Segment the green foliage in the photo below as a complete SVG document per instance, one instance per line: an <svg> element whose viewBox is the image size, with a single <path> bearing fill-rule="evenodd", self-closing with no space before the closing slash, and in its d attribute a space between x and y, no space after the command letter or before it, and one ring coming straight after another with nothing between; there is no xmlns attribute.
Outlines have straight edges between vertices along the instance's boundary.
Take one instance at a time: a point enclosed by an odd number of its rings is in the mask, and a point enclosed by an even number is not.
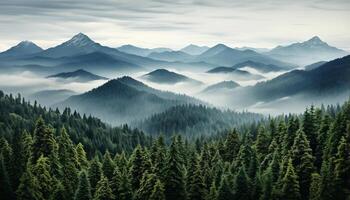
<svg viewBox="0 0 350 200"><path fill-rule="evenodd" d="M161 180L157 180L156 184L155 184L150 197L149 200L165 200L164 188L163 184L159 181Z"/></svg>
<svg viewBox="0 0 350 200"><path fill-rule="evenodd" d="M165 195L167 199L168 200L170 200L185 199L187 195L186 193L185 186L184 170L183 161L180 155L180 147L178 139L175 136L170 147L168 160L167 161L165 175Z"/></svg>
<svg viewBox="0 0 350 200"><path fill-rule="evenodd" d="M79 183L77 189L75 193L74 200L91 200L92 198L91 191L91 187L88 178L87 173L85 171L81 171L79 175Z"/></svg>
<svg viewBox="0 0 350 200"><path fill-rule="evenodd" d="M108 179L104 176L102 176L100 181L98 182L94 196L93 200L113 200L114 198L114 196L111 189L109 185L109 183Z"/></svg>
<svg viewBox="0 0 350 200"><path fill-rule="evenodd" d="M131 131L126 124L120 128L110 128L95 118L82 116L67 109L61 114L57 111L47 110L37 105L32 106L23 101L5 95L0 97L0 199L36 200L107 199L123 200L140 199L164 200L191 199L219 200L224 199L274 199L278 200L299 199L325 200L332 199L347 199L350 195L350 154L350 105L347 101L343 106L335 107L330 106L324 109L310 108L301 116L291 115L271 118L236 129L232 129L216 135L190 140L175 136L170 144L161 136L154 140L149 137L141 136L138 130ZM316 137L315 147L310 144Z"/></svg>

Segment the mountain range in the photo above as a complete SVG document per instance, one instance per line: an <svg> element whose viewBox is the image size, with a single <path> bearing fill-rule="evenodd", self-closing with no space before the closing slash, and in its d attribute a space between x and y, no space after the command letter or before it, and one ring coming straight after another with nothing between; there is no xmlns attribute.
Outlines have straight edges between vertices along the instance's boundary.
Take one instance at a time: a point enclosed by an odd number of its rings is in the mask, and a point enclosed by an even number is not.
<svg viewBox="0 0 350 200"><path fill-rule="evenodd" d="M294 63L303 66L311 64L320 61L327 61L342 57L350 54L345 51L329 45L325 42L321 40L318 36L315 36L310 39L306 41L299 43L295 43L285 46L278 46L265 54L268 55L276 59L291 63Z"/></svg>
<svg viewBox="0 0 350 200"><path fill-rule="evenodd" d="M179 50L180 51L181 51L190 55L199 55L203 53L209 49L209 47L205 46L200 46L192 44L189 45Z"/></svg>
<svg viewBox="0 0 350 200"><path fill-rule="evenodd" d="M203 90L202 89L201 93L210 93L217 92L224 89L229 89L227 90L233 89L241 86L237 83L233 81L221 81L223 82L216 83L211 85L207 87Z"/></svg>
<svg viewBox="0 0 350 200"><path fill-rule="evenodd" d="M258 83L254 86L242 87L238 88L227 97L232 105L240 107L248 107L253 105L264 104L281 100L287 100L291 103L298 104L299 108L309 104L317 102L328 103L336 103L342 99L350 97L350 55L342 58L336 59L323 64L313 69L307 71L303 70L294 70L267 81Z"/></svg>

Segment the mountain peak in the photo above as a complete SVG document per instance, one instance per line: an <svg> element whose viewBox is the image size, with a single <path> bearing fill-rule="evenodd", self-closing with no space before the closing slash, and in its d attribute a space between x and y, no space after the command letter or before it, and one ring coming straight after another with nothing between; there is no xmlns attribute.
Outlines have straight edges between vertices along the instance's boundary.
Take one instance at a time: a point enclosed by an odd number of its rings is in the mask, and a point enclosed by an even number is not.
<svg viewBox="0 0 350 200"><path fill-rule="evenodd" d="M5 56L16 56L27 55L37 53L42 51L43 49L35 44L35 43L26 40L19 43L15 46L12 47L6 51L2 53L1 54Z"/></svg>
<svg viewBox="0 0 350 200"><path fill-rule="evenodd" d="M312 44L314 45L323 44L327 44L321 40L318 36L315 36L305 42L306 43Z"/></svg>
<svg viewBox="0 0 350 200"><path fill-rule="evenodd" d="M70 40L66 42L66 44L74 46L81 46L79 47L85 46L89 46L97 44L86 35L82 33L78 33L77 35L73 36Z"/></svg>

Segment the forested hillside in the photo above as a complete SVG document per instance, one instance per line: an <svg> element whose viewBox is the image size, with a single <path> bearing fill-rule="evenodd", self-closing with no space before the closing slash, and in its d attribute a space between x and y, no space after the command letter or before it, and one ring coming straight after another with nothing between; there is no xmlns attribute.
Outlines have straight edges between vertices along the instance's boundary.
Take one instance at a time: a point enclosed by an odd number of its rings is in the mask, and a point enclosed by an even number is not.
<svg viewBox="0 0 350 200"><path fill-rule="evenodd" d="M35 128L35 123L40 116L47 125L42 124L46 131L57 136L63 127L69 132L70 137L75 144L82 143L90 158L92 156L98 151L104 152L107 149L112 152L131 151L138 144L145 145L150 144L150 139L144 135L141 131L130 129L126 126L119 128L118 127L114 128L110 127L94 117L82 115L69 109L65 109L61 114L59 110L46 109L35 102L31 105L19 96L15 97L11 95L6 95L0 91L0 136L4 136L9 141L14 141L19 139L23 132L32 133Z"/></svg>
<svg viewBox="0 0 350 200"><path fill-rule="evenodd" d="M148 133L154 135L164 134L165 136L169 137L175 134L180 134L189 138L197 138L201 136L211 136L228 129L230 129L252 124L257 122L263 119L263 116L259 114L247 112L236 112L228 110L222 111L218 109L200 105L177 105L161 113L156 114L136 124L136 126Z"/></svg>
<svg viewBox="0 0 350 200"><path fill-rule="evenodd" d="M107 131L91 133L96 137L108 137L112 141L117 141L121 144L128 143L128 138L112 138L112 131L108 132L106 126L95 118L80 118L72 114L60 114L21 102L21 98L12 98L1 93L1 109L0 170L0 199L27 199L60 199L129 200L160 199L173 200L212 200L237 199L241 200L269 199L284 200L293 199L306 200L349 199L350 192L350 102L346 102L342 107L332 107L317 109L310 107L301 116L292 115L277 117L262 122L243 132L232 130L216 138L203 143L186 141L179 136L174 136L170 145L165 144L163 137L156 139L150 147L136 146L132 154L121 152L115 154L105 150L104 156L98 154L92 158L86 155L87 147L77 143L87 139L83 136L91 134L83 126ZM122 129L115 129L126 134ZM37 118L35 126L32 121ZM99 148L94 145L88 148ZM57 131L52 130L52 125Z"/></svg>

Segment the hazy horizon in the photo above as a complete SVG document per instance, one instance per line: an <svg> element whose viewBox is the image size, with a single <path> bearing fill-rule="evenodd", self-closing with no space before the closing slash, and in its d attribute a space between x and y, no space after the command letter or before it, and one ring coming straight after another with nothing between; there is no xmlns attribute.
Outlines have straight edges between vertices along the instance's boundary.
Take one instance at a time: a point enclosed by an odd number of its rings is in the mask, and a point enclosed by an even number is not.
<svg viewBox="0 0 350 200"><path fill-rule="evenodd" d="M348 34L350 2L345 0L328 1L320 0L305 1L271 0L261 2L257 0L231 2L227 0L214 1L201 1L183 0L175 2L164 0L106 1L102 4L94 1L80 1L69 2L63 1L19 0L7 1L0 1L0 25L2 29L0 36L0 51L3 51L23 40L30 40L44 48L55 46L65 41L81 31L96 41L107 46L114 47L129 44L147 48L164 47L179 49L189 44L212 46L218 43L223 43L232 47L241 47L246 46L260 48L269 48L307 40L316 35L331 45L349 51L350 47L350 38Z"/></svg>

